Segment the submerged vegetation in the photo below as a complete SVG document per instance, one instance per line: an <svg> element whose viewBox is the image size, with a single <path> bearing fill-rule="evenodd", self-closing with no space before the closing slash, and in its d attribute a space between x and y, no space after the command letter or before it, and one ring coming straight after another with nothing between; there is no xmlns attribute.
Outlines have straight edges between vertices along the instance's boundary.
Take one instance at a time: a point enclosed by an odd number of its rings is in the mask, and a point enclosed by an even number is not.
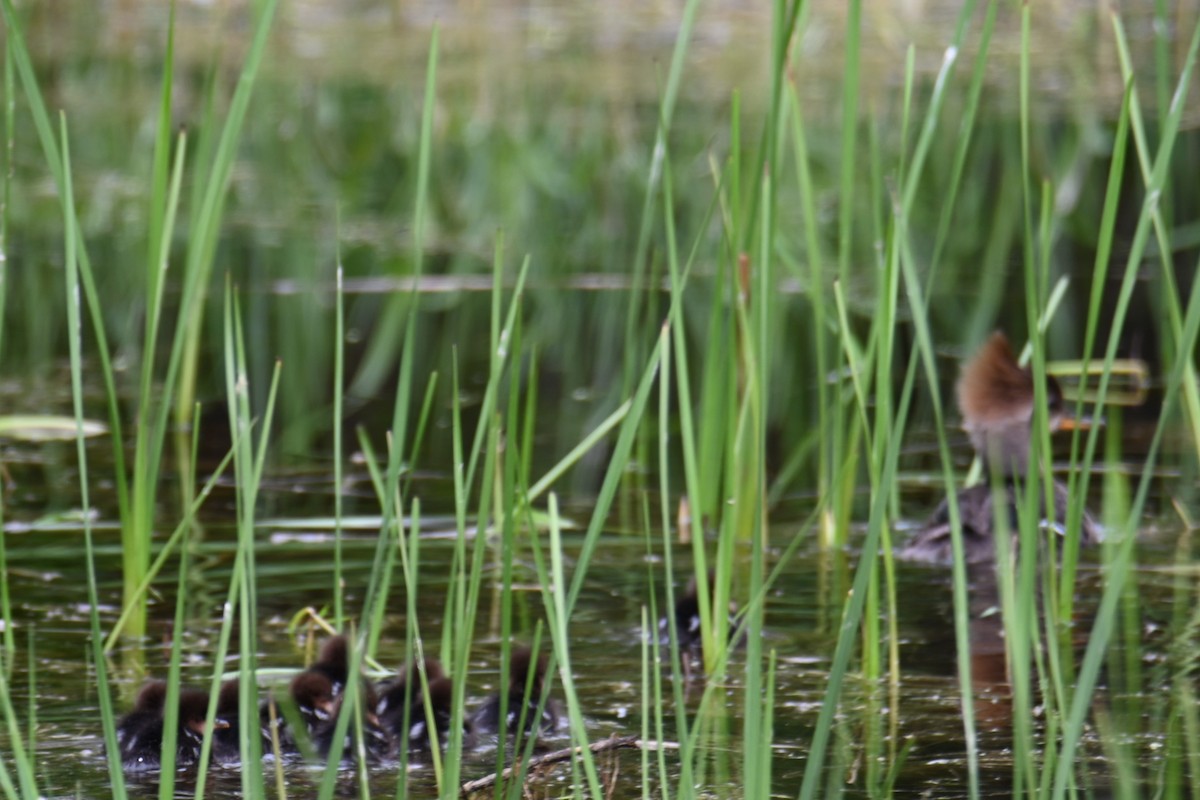
<svg viewBox="0 0 1200 800"><path fill-rule="evenodd" d="M306 10L271 0L206 13L190 6L83 57L50 48L52 22L3 0L6 45L0 349L11 380L0 435L54 434L72 443L16 444L4 454L0 793L23 798L103 787L125 797L115 722L148 672L166 679L164 736L171 739L184 675L210 690L205 727L213 729L221 681L237 679L238 718L258 720L258 686L287 685L318 622L352 637L349 675L436 656L450 678L448 739L412 771L402 747L385 787L364 758L339 771L340 745L371 711L358 681L348 680L324 772L267 760L253 724L239 730L240 771L161 770L156 791L255 797L344 792L455 796L467 780L516 766L486 791L605 796L618 781L622 796L894 795L1195 795L1200 772L1194 547L1200 441L1196 174L1200 137L1190 127L1200 20L1161 5L1132 19L1070 4L967 3L897 45L884 9L779 0L751 21L692 1L655 23L673 44L587 36L588 14L526 18L511 73L488 60L509 51L497 21L436 25L374 65L367 56L414 21L390 6L373 10L384 33L316 42L340 55L305 65ZM969 570L957 536L948 576L895 559L913 519L960 486L965 465L948 383L957 362L998 327L1021 349L1038 391L1030 469L993 571ZM86 607L87 667L77 662L72 733L95 744L94 782L47 767L35 618L16 599L34 580L11 564L63 557L87 564L59 604ZM504 688L518 642L548 655L547 674L578 756L558 768L566 784L527 771L535 740L475 748L463 734L481 663ZM903 621L929 584L947 587L938 620L952 629L954 711L935 735L905 723L925 703ZM625 657L607 688L621 707L598 725L581 631ZM772 610L802 593L814 595L812 653L785 648ZM1043 388L1053 372L1071 404L1105 423L1052 441ZM1069 484L1065 537L1047 536L1039 512L1055 473ZM640 756L620 769L586 746L614 732L639 736ZM18 535L50 512L74 512L66 544ZM698 648L656 645L678 640L683 578L699 619ZM1079 528L1088 506L1107 528L1101 547L1080 551ZM729 49L758 59L705 49L718 32L757 37ZM585 48L565 69L536 45ZM743 80L716 96L713 59ZM76 27L102 29L91 8L71 10ZM11 491L44 468L44 493ZM602 604L632 604L630 631ZM1007 754L998 769L983 751L999 737ZM1147 591L1143 576L1167 571L1172 584ZM1154 377L1148 404L1137 384L1146 366Z"/></svg>

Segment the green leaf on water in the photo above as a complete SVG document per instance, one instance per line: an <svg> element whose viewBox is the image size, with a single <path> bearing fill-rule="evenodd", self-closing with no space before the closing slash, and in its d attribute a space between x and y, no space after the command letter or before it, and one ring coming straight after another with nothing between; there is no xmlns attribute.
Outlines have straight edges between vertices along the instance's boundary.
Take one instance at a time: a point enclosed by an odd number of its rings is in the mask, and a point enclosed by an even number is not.
<svg viewBox="0 0 1200 800"><path fill-rule="evenodd" d="M98 436L108 432L108 427L102 423L89 420L78 420L71 416L41 415L0 415L0 436L26 441L44 441L73 439L80 428L84 437Z"/></svg>

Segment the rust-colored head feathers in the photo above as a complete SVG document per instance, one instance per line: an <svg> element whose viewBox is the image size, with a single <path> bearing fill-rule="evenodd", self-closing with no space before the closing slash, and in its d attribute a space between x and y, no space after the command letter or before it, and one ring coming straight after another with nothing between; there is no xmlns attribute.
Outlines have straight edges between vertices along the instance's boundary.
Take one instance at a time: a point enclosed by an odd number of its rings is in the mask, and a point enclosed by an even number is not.
<svg viewBox="0 0 1200 800"><path fill-rule="evenodd" d="M965 363L957 387L958 405L963 418L963 426L977 452L991 468L1010 474L1024 472L1028 461L1035 395L1033 376L1029 369L1020 367L1005 335L995 331L973 357ZM1051 429L1058 427L1061 417L1062 397L1060 388L1054 378L1047 378L1047 391Z"/></svg>
<svg viewBox="0 0 1200 800"><path fill-rule="evenodd" d="M966 426L972 427L1005 424L1018 420L1028 421L1031 417L1034 394L1033 378L1029 370L1020 367L1005 335L995 331L972 358L964 364L957 386L958 405Z"/></svg>
<svg viewBox="0 0 1200 800"><path fill-rule="evenodd" d="M323 720L332 716L335 706L336 695L334 685L327 675L316 671L308 670L296 675L291 682L289 690L293 699L300 708L303 715Z"/></svg>

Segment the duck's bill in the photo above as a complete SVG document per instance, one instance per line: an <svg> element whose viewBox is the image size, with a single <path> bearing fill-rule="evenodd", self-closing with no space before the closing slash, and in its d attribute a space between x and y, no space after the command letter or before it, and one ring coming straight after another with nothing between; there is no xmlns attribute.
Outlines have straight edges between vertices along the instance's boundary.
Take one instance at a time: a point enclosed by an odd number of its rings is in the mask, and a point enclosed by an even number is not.
<svg viewBox="0 0 1200 800"><path fill-rule="evenodd" d="M1103 418L1099 418L1088 416L1074 417L1065 415L1059 419L1058 430L1062 431L1083 430L1088 430L1094 427L1101 427L1105 424Z"/></svg>

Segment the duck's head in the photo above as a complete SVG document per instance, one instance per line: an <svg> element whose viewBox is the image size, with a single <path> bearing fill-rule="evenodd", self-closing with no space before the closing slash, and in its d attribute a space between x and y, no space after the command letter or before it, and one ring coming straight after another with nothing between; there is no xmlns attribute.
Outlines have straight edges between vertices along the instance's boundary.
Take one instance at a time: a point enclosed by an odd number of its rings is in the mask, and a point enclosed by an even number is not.
<svg viewBox="0 0 1200 800"><path fill-rule="evenodd" d="M165 681L159 680L152 680L145 683L139 691L135 701L134 712L162 713L165 707L167 685Z"/></svg>
<svg viewBox="0 0 1200 800"><path fill-rule="evenodd" d="M547 657L544 653L535 658L533 651L528 647L522 646L514 649L511 654L509 672L509 691L512 696L521 696L525 695L527 685L531 687L530 697L534 703L541 694L547 665ZM530 675L532 671L532 684L530 684Z"/></svg>
<svg viewBox="0 0 1200 800"><path fill-rule="evenodd" d="M964 364L957 386L957 399L964 426L976 451L988 467L1002 475L1024 474L1028 466L1035 400L1035 387L1032 372L1020 366L1005 335L995 331L971 359ZM1061 388L1054 378L1048 376L1046 387L1048 421L1051 431L1076 427L1078 423L1065 412Z"/></svg>
<svg viewBox="0 0 1200 800"><path fill-rule="evenodd" d="M206 727L206 719L209 702L209 692L197 689L182 689L179 694L178 721L180 728L189 730L198 735L203 735ZM228 722L218 717L214 721L214 729L228 728Z"/></svg>
<svg viewBox="0 0 1200 800"><path fill-rule="evenodd" d="M346 636L339 634L328 639L324 642L319 653L317 661L313 664L313 668L325 673L334 684L334 692L340 691L347 681L349 672L349 644Z"/></svg>
<svg viewBox="0 0 1200 800"><path fill-rule="evenodd" d="M334 687L328 676L318 671L309 670L298 674L293 679L289 688L289 692L293 700L303 713L309 713L321 720L326 720L332 717L335 709L335 694Z"/></svg>

